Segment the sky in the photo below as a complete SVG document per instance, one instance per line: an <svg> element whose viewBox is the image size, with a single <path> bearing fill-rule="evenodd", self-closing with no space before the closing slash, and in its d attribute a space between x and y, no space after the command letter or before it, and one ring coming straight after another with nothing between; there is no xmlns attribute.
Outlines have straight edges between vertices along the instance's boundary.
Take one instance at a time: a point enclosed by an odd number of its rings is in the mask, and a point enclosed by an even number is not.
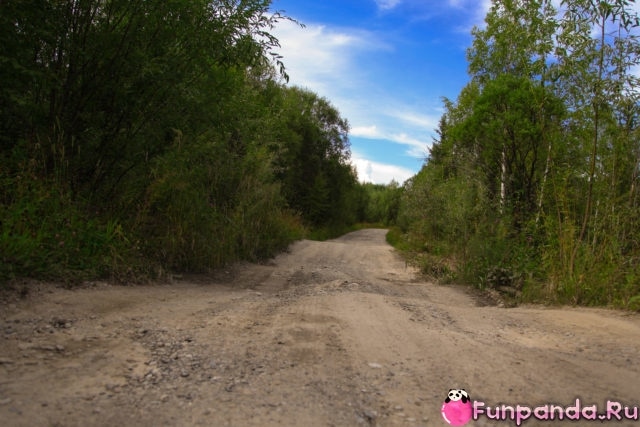
<svg viewBox="0 0 640 427"><path fill-rule="evenodd" d="M454 100L468 81L466 51L471 44L471 30L474 25L481 25L490 6L490 0L273 0L271 7L304 24L304 28L291 22L281 21L272 32L282 44L278 51L282 56L290 78L289 84L306 88L327 99L350 123L351 160L356 168L360 182L386 184L393 180L401 184L420 170L426 158L443 110L442 97Z"/></svg>

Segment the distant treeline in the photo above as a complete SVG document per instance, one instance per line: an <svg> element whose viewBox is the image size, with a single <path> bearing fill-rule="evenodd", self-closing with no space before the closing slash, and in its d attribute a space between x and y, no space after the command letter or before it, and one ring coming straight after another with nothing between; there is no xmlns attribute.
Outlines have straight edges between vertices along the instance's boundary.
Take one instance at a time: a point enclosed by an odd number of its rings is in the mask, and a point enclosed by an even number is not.
<svg viewBox="0 0 640 427"><path fill-rule="evenodd" d="M72 280L106 275L123 280L161 275L168 271L204 271L241 259L255 260L272 255L311 229L337 230L366 218L368 194L349 162L348 123L327 100L307 90L286 86L287 74L277 50L280 42L268 32L280 21L290 19L269 9L270 0L28 0L0 2L0 263L0 280L23 276Z"/></svg>
<svg viewBox="0 0 640 427"><path fill-rule="evenodd" d="M563 0L556 11L551 0L494 0L484 28L473 29L473 44L468 50L470 81L455 101L444 99L445 112L440 121L438 137L422 170L405 185L398 222L404 235L404 244L421 254L424 270L437 276L503 290L517 299L593 305L610 305L640 309L640 85L640 51L638 19L629 0Z"/></svg>

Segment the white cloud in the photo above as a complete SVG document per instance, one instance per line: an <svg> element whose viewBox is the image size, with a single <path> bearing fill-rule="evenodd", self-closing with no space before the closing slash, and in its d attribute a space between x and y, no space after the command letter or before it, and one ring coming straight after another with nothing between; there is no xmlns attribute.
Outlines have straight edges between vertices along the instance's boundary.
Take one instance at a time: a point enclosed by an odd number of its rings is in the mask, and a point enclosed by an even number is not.
<svg viewBox="0 0 640 427"><path fill-rule="evenodd" d="M366 45L366 40L356 34L352 34L331 30L322 25L309 25L303 28L289 21L281 21L273 32L279 40L282 47L279 52L284 58L285 65L293 83L299 86L308 88L323 96L323 92L330 91L334 76L343 74L353 67L350 63L352 50L362 46Z"/></svg>
<svg viewBox="0 0 640 427"><path fill-rule="evenodd" d="M379 9L384 10L389 10L394 8L400 4L402 0L375 0L376 3Z"/></svg>
<svg viewBox="0 0 640 427"><path fill-rule="evenodd" d="M467 21L462 23L457 27L457 31L468 35L474 26L484 28L485 24L484 20L492 5L492 0L447 0L448 7L460 10L464 10L469 17Z"/></svg>
<svg viewBox="0 0 640 427"><path fill-rule="evenodd" d="M422 139L414 137L404 132L399 131L395 132L382 132L377 126L373 125L371 126L367 126L355 127L351 129L350 136L364 138L364 139L381 140L389 141L407 147L405 153L410 156L415 158L422 159L426 157L430 143ZM430 132L434 128L429 128ZM424 135L432 133L428 132Z"/></svg>
<svg viewBox="0 0 640 427"><path fill-rule="evenodd" d="M431 130L436 129L439 123L440 114L436 115L429 115L418 113L414 111L406 111L402 112L393 112L389 113L389 115L398 119L405 123L420 127L426 130Z"/></svg>
<svg viewBox="0 0 640 427"><path fill-rule="evenodd" d="M386 125L385 130L376 125L362 126L357 126L352 128L350 134L351 136L377 140L387 140L402 145L407 146L406 152L409 156L421 159L426 157L432 136L439 123L440 112L436 115L429 115L418 113L414 111L404 110L403 112L391 111L380 116L381 123Z"/></svg>
<svg viewBox="0 0 640 427"><path fill-rule="evenodd" d="M396 143L408 146L407 154L413 157L422 159L427 157L429 144L427 142L414 138L410 136L405 133L401 133L397 134L393 134L389 139Z"/></svg>
<svg viewBox="0 0 640 427"><path fill-rule="evenodd" d="M351 124L350 137L387 141L400 145L403 153L416 159L423 159L426 155L431 136L438 123L441 112L433 109L434 115L425 114L419 107L407 103L395 89L393 80L375 73L380 61L385 61L384 54L394 49L382 34L354 28L335 27L307 22L305 29L283 20L273 32L283 46L279 49L290 77L290 84L306 88L329 100ZM360 158L357 163L359 175L375 182L387 182L393 178L401 182L416 173L402 167L387 165ZM363 162L369 162L373 172L368 172ZM432 100L440 107L439 94ZM385 2L389 5L397 2Z"/></svg>
<svg viewBox="0 0 640 427"><path fill-rule="evenodd" d="M393 165L374 162L360 157L352 157L351 163L355 166L360 182L366 182L378 184L387 184L394 180L400 184L402 184L408 179L415 175L415 172L408 169Z"/></svg>
<svg viewBox="0 0 640 427"><path fill-rule="evenodd" d="M414 111L408 106L395 107L401 103L393 93L386 93L385 82L379 82L377 86L372 86L376 80L369 78L365 65L366 61L358 61L360 56L372 52L379 56L380 51L388 51L392 47L376 35L359 29L331 28L324 25L310 24L303 28L289 22L281 22L274 32L282 47L278 51L283 57L292 84L307 88L328 99L352 125L351 135L374 139L388 139L401 144L413 145L406 136L396 138L399 133L415 134L434 129L437 122L432 118ZM402 130L397 128L403 122Z"/></svg>
<svg viewBox="0 0 640 427"><path fill-rule="evenodd" d="M377 39L375 35L367 31L353 28L333 28L320 24L308 24L303 27L289 21L281 21L273 31L282 46L277 50L284 58L284 62L294 84L316 90L311 84L316 84L320 80L330 80L334 83L342 80L348 82L351 78L347 71L352 72L356 69L354 62L359 53L375 50L389 49L385 43Z"/></svg>
<svg viewBox="0 0 640 427"><path fill-rule="evenodd" d="M353 127L350 132L350 135L353 136L371 139L383 139L383 136L376 125L369 126L361 126Z"/></svg>
<svg viewBox="0 0 640 427"><path fill-rule="evenodd" d="M480 20L481 24L484 24L484 19L489 11L490 11L492 5L492 1L490 0L484 0L475 3L479 5L475 12L476 20Z"/></svg>
<svg viewBox="0 0 640 427"><path fill-rule="evenodd" d="M447 2L450 7L457 8L462 8L465 3L466 3L465 0L448 0Z"/></svg>

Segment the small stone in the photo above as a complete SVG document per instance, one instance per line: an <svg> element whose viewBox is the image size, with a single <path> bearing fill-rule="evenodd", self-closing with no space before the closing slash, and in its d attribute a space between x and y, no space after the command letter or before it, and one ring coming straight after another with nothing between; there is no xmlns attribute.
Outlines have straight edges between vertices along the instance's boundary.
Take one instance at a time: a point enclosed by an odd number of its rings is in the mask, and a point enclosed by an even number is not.
<svg viewBox="0 0 640 427"><path fill-rule="evenodd" d="M365 409L363 412L363 416L370 422L375 420L378 416L377 412L373 410L369 409Z"/></svg>
<svg viewBox="0 0 640 427"><path fill-rule="evenodd" d="M6 398L4 399L0 399L0 405L6 405L11 403L12 401L12 399L10 398Z"/></svg>
<svg viewBox="0 0 640 427"><path fill-rule="evenodd" d="M18 349L23 351L28 350L32 348L32 345L28 343L20 343L17 345Z"/></svg>
<svg viewBox="0 0 640 427"><path fill-rule="evenodd" d="M118 386L117 384L107 383L109 384L105 384L105 389L108 391L113 392Z"/></svg>
<svg viewBox="0 0 640 427"><path fill-rule="evenodd" d="M182 372L181 370L181 374L180 372L181 377L185 378L189 376L190 375L189 372L188 372L184 370Z"/></svg>
<svg viewBox="0 0 640 427"><path fill-rule="evenodd" d="M382 367L382 365L378 363L372 362L367 364L369 365L368 366L375 369L381 369Z"/></svg>

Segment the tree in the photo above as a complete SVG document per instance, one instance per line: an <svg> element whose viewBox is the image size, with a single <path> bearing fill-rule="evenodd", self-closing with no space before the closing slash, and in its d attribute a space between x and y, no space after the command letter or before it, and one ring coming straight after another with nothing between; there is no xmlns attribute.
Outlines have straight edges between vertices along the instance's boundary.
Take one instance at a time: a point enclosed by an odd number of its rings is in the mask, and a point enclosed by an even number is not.
<svg viewBox="0 0 640 427"><path fill-rule="evenodd" d="M612 138L611 143L615 145L615 136L610 133L606 137L603 129L609 126L616 109L630 96L637 97L633 88L637 86L637 79L630 71L640 63L638 38L630 32L633 27L640 25L637 15L630 10L630 2L626 0L613 0L596 2L580 0L565 0L561 3L566 9L561 32L558 37L558 47L557 51L560 86L572 113L572 125L579 136L577 142L587 148L586 138L590 139L589 158L586 174L587 180L585 203L577 241L582 243L587 236L593 214L596 181L607 172L597 170L602 163L600 154L603 137ZM570 274L574 271L576 257L581 244L574 244L568 267Z"/></svg>
<svg viewBox="0 0 640 427"><path fill-rule="evenodd" d="M547 76L548 61L553 51L554 42L553 37L557 28L556 11L550 0L493 0L491 9L485 18L486 28L482 29L475 27L472 31L473 43L467 52L470 76L482 85L505 74L542 81L543 86Z"/></svg>
<svg viewBox="0 0 640 427"><path fill-rule="evenodd" d="M30 150L38 150L43 175L56 175L60 183L90 199L98 192L110 198L124 177L144 165L147 159L161 153L167 146L166 132L185 124L181 116L189 115L200 101L192 89L206 81L213 67L255 66L263 62L269 51L279 44L265 31L283 16L270 13L267 0L239 2L192 0L175 1L67 0L61 2L32 1L20 7L2 2L3 39L7 41L2 57L16 69L4 83L22 90L19 95L10 88L2 92L1 105L25 107L6 109L15 119L9 130L11 141L4 139L3 147L9 148L23 137Z"/></svg>
<svg viewBox="0 0 640 427"><path fill-rule="evenodd" d="M491 198L500 212L508 213L512 216L514 229L518 230L535 214L537 198L543 175L543 166L545 132L549 131L551 122L558 126L562 119L563 107L560 101L552 97L546 89L524 78L519 78L509 75L501 75L497 79L487 83L473 107L473 113L468 120L462 123L467 135L474 134L472 151L477 153L477 166L484 174Z"/></svg>
<svg viewBox="0 0 640 427"><path fill-rule="evenodd" d="M635 260L640 252L638 241L638 140L640 109L637 70L640 59L637 31L640 21L627 0L564 0L557 13L550 1L495 0L486 18L486 29L473 29L474 41L468 52L470 80L455 102L445 99L445 110L430 156L422 171L407 184L401 207L401 223L409 236L416 236L417 245L462 261L458 271L475 283L488 283L496 268L524 286L523 294L573 303L611 303L624 305L640 293L640 270Z"/></svg>
<svg viewBox="0 0 640 427"><path fill-rule="evenodd" d="M327 100L309 91L294 87L286 89L284 103L285 119L283 145L274 161L278 172L276 177L283 182L283 190L291 208L299 212L313 225L324 225L334 223L349 222L348 218L354 216L354 207L350 202L357 184L355 173L348 162L350 156L348 134L349 124Z"/></svg>
<svg viewBox="0 0 640 427"><path fill-rule="evenodd" d="M279 183L273 173L271 146L277 131L275 113L268 108L267 98L281 90L277 75L287 76L276 50L279 41L269 33L275 23L288 17L270 10L271 1L184 0L168 1L152 0L29 0L22 2L0 2L0 105L0 276L77 272L128 271L139 258L141 270L149 272L156 263L165 268L207 269L236 259L267 256L295 236L299 221L286 210Z"/></svg>

